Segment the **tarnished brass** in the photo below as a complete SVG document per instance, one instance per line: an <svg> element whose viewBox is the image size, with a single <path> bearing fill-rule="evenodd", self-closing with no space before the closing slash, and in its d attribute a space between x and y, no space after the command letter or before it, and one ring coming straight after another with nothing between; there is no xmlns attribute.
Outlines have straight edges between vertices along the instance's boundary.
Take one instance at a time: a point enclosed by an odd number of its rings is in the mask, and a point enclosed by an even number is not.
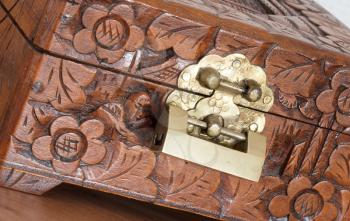
<svg viewBox="0 0 350 221"><path fill-rule="evenodd" d="M168 108L159 122L156 138L158 145L162 146L162 152L215 169L251 180L258 181L260 176L265 157L266 145L266 138L260 134L263 130L265 125L265 118L264 113L270 109L274 100L272 90L266 85L266 75L261 68L250 64L245 56L238 54L233 54L224 58L216 55L209 55L203 58L199 63L185 68L178 79L178 87L185 90L176 90L170 94L167 100ZM184 92L190 91L195 93Z"/></svg>

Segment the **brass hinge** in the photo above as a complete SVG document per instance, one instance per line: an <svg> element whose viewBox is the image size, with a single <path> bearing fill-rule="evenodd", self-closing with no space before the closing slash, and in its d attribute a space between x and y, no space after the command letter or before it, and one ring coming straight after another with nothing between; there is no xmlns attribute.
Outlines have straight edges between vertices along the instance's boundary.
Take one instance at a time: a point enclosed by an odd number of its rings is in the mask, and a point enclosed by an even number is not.
<svg viewBox="0 0 350 221"><path fill-rule="evenodd" d="M227 173L251 180L258 181L260 177L265 158L266 146L266 138L260 134L263 130L265 125L265 119L264 112L268 111L272 106L274 99L272 90L267 85L266 75L262 68L252 65L244 55L233 54L223 58L216 55L209 55L203 58L198 64L192 65L184 69L178 79L178 87L184 90L174 90L167 99L168 108L164 111L158 124L154 141L155 146L165 153Z"/></svg>

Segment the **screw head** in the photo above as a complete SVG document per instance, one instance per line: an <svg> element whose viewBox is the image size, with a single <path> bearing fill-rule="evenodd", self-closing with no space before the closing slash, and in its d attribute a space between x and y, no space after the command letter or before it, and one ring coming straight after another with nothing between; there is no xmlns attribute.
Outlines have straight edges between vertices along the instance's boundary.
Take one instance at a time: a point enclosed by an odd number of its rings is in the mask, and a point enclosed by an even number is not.
<svg viewBox="0 0 350 221"><path fill-rule="evenodd" d="M270 96L266 96L263 101L265 105L266 104L269 104L272 100L272 99Z"/></svg>
<svg viewBox="0 0 350 221"><path fill-rule="evenodd" d="M239 68L241 65L241 61L237 59L238 60L234 60L232 63L232 66L235 68Z"/></svg>
<svg viewBox="0 0 350 221"><path fill-rule="evenodd" d="M192 133L194 130L194 125L189 124L187 127L187 131L188 133Z"/></svg>
<svg viewBox="0 0 350 221"><path fill-rule="evenodd" d="M221 128L220 125L216 124L212 124L207 130L207 135L214 138L219 136L221 132Z"/></svg>
<svg viewBox="0 0 350 221"><path fill-rule="evenodd" d="M253 102L256 102L257 101L261 98L262 94L261 88L257 87L253 87L248 89L246 97L249 98L247 99Z"/></svg>
<svg viewBox="0 0 350 221"><path fill-rule="evenodd" d="M256 123L252 123L249 127L249 130L254 132L258 131L258 125Z"/></svg>
<svg viewBox="0 0 350 221"><path fill-rule="evenodd" d="M40 93L43 89L43 83L39 81L38 81L34 82L34 84L32 85L32 89L34 93Z"/></svg>

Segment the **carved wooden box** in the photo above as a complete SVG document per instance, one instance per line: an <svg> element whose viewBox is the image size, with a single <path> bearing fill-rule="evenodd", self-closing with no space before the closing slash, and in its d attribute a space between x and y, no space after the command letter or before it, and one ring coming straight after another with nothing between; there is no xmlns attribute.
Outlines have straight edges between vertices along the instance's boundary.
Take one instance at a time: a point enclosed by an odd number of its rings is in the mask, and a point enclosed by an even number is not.
<svg viewBox="0 0 350 221"><path fill-rule="evenodd" d="M0 0L0 126L0 184L5 187L36 194L42 194L63 182L103 191L224 220L350 220L350 31L327 12L312 1L304 0L108 0ZM272 89L274 97L273 105L265 115L266 124L262 133L267 139L266 157L259 182L247 180L151 150L157 120L166 106L166 99L178 86L178 78L183 70L208 55L226 56L233 53L244 54L253 65L260 66L266 73L268 87ZM53 143L58 149L55 153L51 150Z"/></svg>

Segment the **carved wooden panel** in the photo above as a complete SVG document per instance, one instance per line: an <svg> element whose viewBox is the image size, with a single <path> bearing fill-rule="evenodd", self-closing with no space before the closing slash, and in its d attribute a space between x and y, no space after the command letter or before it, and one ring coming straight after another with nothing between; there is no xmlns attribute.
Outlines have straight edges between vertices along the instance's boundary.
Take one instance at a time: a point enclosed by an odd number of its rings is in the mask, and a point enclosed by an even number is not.
<svg viewBox="0 0 350 221"><path fill-rule="evenodd" d="M103 1L53 1L19 1L2 1L17 23L17 28L5 13L0 28L13 31L13 35L0 35L1 43L13 37L15 44L8 47L14 50L20 45L37 44L50 52L28 46L29 55L36 54L23 69L10 68L26 73L27 79L17 89L25 94L23 100L19 100L8 124L15 128L0 134L11 143L2 142L0 154L1 164L1 185L25 191L41 193L63 182L79 185L225 220L277 220L281 218L292 220L349 220L350 186L350 138L348 134L349 107L348 90L349 63L345 55L324 51L292 41L275 38L269 34L270 41L266 40L263 33L256 38L234 31L174 15L159 2L159 8L147 6L140 1L133 3L121 1L114 4ZM262 176L259 182L248 181L149 150L155 125L167 95L175 88L177 76L183 68L209 53L224 55L233 52L245 54L252 62L265 68L270 86L274 88L276 99L272 112L265 114L267 123L263 134L268 137L268 150ZM30 11L30 3L37 3L43 7L35 6L40 22L25 24L28 14L17 12L19 6ZM40 39L39 34L46 22L48 29ZM55 6L64 11L59 17ZM0 70L11 62L0 63ZM284 41L301 44L287 46ZM46 21L47 15L54 11L52 18ZM26 42L22 37L33 36Z"/></svg>
<svg viewBox="0 0 350 221"><path fill-rule="evenodd" d="M237 20L228 23L217 18L217 23L213 24L209 18L204 22L199 19L204 16L209 17L212 10L206 11L201 3L201 16L193 18L172 8L172 4L165 4L160 1L151 2L144 0L137 3L123 2L109 4L98 1L91 3L83 1L66 2L61 16L48 16L46 10L41 10L42 18L48 18L53 37L51 41L37 32L48 24L42 22L36 25L34 31L24 31L29 36L33 36L33 43L55 54L69 58L77 62L87 63L105 70L119 72L132 75L159 84L175 87L177 77L184 67L197 61L203 56L209 53L213 53L223 55L231 53L242 53L249 57L252 63L264 67L267 73L270 86L274 89L277 98L273 107L270 112L275 114L327 128L346 132L349 125L344 118L350 113L346 108L346 90L345 79L340 83L331 83L340 75L347 75L350 67L348 56L315 48L311 43L307 46L290 33L288 34L296 39L289 39L274 35L272 30L268 28L269 34L258 32L253 37L248 34L254 30L259 30L248 25L244 26L240 25ZM344 27L318 6L300 0L294 1L271 2L278 8L282 7L289 12L279 15L283 21L290 17L315 22L307 26L317 29L310 40L315 43L314 37L326 39L321 33L323 29L339 27L345 33L349 30ZM31 1L18 0L16 6L12 7L13 16L21 28L28 15L24 14L17 14L15 9L21 5L29 10L33 10L29 6ZM205 1L204 5L212 9L219 5L228 7L229 3L222 1L217 2ZM314 13L327 15L332 23L316 22L315 17L321 17ZM62 1L52 2L47 0L47 11L56 5L62 8ZM323 90L340 90L337 95L325 97ZM188 10L195 10L187 7L195 7L195 2L190 3L176 1L185 4L178 6ZM231 2L228 12L240 10L236 7L240 2ZM268 7L267 0L249 8L264 7L260 10ZM298 26L293 29L295 33L300 34L303 29ZM325 110L324 105L332 104L333 108ZM278 30L285 30L284 25L279 23ZM244 16L253 16L253 14L246 12ZM330 111L341 106L340 111ZM271 18L271 10L265 15ZM254 24L257 24L258 18L254 18ZM59 22L55 27L54 21ZM324 98L330 99L325 103ZM150 4L154 7L148 6L144 3ZM334 116L323 117L329 114ZM344 43L336 41L340 45Z"/></svg>
<svg viewBox="0 0 350 221"><path fill-rule="evenodd" d="M4 187L37 195L40 195L57 186L62 182L58 180L42 176L38 176L33 174L29 174L22 171L16 170L12 168L0 167L0 185Z"/></svg>
<svg viewBox="0 0 350 221"><path fill-rule="evenodd" d="M237 218L244 220L258 219L263 221L269 217L296 216L315 217L328 211L338 214L337 209L343 208L331 203L336 197L335 191L346 191L347 175L342 173L347 167L346 159L341 165L332 163L346 156L348 136L302 123L267 114L266 119L269 123L263 133L268 137L268 153L262 178L259 183L250 182L168 156L155 153L147 148L151 141L155 120L164 104L164 98L170 90L164 87L125 76L53 57L44 55L36 76L33 80L34 84L19 120L3 162L6 166L23 169L30 172L68 182L139 199L195 212L214 217L221 217L226 219ZM293 210L280 212L279 200L299 201ZM307 211L297 206L310 201L314 203ZM323 196L324 188L331 188L335 195ZM288 193L289 188L299 188L294 195Z"/></svg>

